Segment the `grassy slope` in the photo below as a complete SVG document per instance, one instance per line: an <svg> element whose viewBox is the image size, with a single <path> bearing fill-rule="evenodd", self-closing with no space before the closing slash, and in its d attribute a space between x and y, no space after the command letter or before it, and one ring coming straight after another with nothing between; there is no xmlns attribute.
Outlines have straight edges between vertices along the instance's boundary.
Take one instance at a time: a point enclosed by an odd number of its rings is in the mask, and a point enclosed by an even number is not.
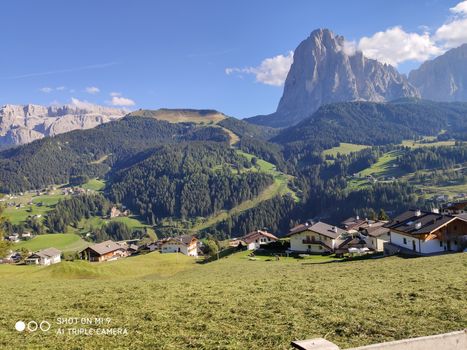
<svg viewBox="0 0 467 350"><path fill-rule="evenodd" d="M88 244L87 242L81 239L78 235L74 234L46 234L44 235L37 236L30 240L21 242L14 244L13 248L16 249L25 248L31 251L35 251L51 247L61 250L64 252L72 252L80 250L85 248Z"/></svg>
<svg viewBox="0 0 467 350"><path fill-rule="evenodd" d="M6 202L13 202L16 204L22 204L25 206L21 208L11 207L6 207L4 214L13 224L18 224L27 220L27 216L40 215L44 216L48 212L53 209L53 206L61 199L65 198L61 193L60 195L60 190L56 190L51 192L53 194L47 195L36 196L30 193L27 193L22 196L9 200ZM31 205L28 204L31 200L34 203ZM38 206L38 202L42 204L42 206Z"/></svg>
<svg viewBox="0 0 467 350"><path fill-rule="evenodd" d="M467 254L459 254L417 259L389 258L346 263L312 264L295 261L250 261L236 255L211 264L194 266L192 259L180 256L152 254L99 265L83 263L64 263L46 268L32 267L0 266L2 285L0 292L0 348L21 348L106 349L121 348L184 349L290 349L290 340L325 337L343 347L362 345L402 338L434 334L463 329L467 319L467 311L465 306ZM53 320L58 317L112 317L111 327L126 327L129 336L93 336L55 335L58 325L53 322L50 333L20 334L13 329L17 320Z"/></svg>
<svg viewBox="0 0 467 350"><path fill-rule="evenodd" d="M392 151L384 154L372 166L364 170L359 173L360 179L351 179L348 184L348 190L357 190L369 185L370 183L366 178L367 176L371 176L375 178L388 177L393 177L399 180L408 181L424 192L426 197L430 197L436 195L445 194L452 197L460 193L467 193L467 184L460 184L445 186L428 186L422 183L415 183L413 180L415 173L406 173L397 167L397 156L400 155L400 151ZM411 148L428 147L453 146L456 142L452 141L435 141L426 136L425 141L430 141L429 143L425 143L417 141L411 141L407 140L402 142L403 146ZM420 171L417 173L422 173L425 171Z"/></svg>
<svg viewBox="0 0 467 350"><path fill-rule="evenodd" d="M330 149L323 151L323 155L326 156L326 155L337 156L337 154L345 155L349 154L353 152L357 152L369 147L371 146L355 144L347 143L340 143L339 147L334 147Z"/></svg>

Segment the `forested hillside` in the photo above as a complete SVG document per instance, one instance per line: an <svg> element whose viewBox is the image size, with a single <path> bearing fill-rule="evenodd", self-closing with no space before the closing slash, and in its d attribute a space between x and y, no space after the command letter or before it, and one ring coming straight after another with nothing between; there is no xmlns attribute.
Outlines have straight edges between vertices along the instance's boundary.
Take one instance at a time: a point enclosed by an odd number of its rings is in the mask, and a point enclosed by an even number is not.
<svg viewBox="0 0 467 350"><path fill-rule="evenodd" d="M121 120L102 125L94 129L82 131L75 131L36 141L27 145L5 151L0 153L0 192L16 192L31 189L37 189L52 184L68 183L70 176L83 175L90 177L104 176L115 164L127 161L139 153L152 148L157 145L177 142L184 140L205 140L226 141L228 138L222 129L211 127L199 127L194 124L176 124L143 117L126 117Z"/></svg>
<svg viewBox="0 0 467 350"><path fill-rule="evenodd" d="M336 146L341 142L370 145L398 144L405 140L430 135L437 135L444 131L442 138L447 139L454 137L461 140L465 140L465 131L467 127L467 103L438 103L410 99L396 101L389 103L352 102L331 104L322 107L309 118L291 128L284 130L270 141L285 145L287 158L299 159L308 156L310 152L326 149Z"/></svg>
<svg viewBox="0 0 467 350"><path fill-rule="evenodd" d="M211 142L197 142L172 145L165 145L155 150L152 156L129 168L118 171L112 179L109 188L110 199L118 203L123 203L150 223L155 224L157 219L168 217L178 218L201 217L209 216L223 209L230 209L244 201L254 198L274 181L271 175L248 171L253 166L246 158L238 156L236 152L223 144Z"/></svg>

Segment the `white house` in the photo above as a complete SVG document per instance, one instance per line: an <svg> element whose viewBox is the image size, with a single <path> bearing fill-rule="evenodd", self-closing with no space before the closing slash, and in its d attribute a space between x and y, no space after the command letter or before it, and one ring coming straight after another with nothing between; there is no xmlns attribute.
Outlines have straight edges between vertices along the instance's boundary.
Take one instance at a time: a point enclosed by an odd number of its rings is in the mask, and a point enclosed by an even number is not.
<svg viewBox="0 0 467 350"><path fill-rule="evenodd" d="M61 251L58 250L54 248L48 248L34 253L25 259L25 263L27 264L34 265L40 265L47 266L53 264L59 263L61 260Z"/></svg>
<svg viewBox="0 0 467 350"><path fill-rule="evenodd" d="M262 246L278 240L276 236L266 231L258 230L251 232L246 235L235 240L231 241L230 246L237 246L241 244L247 247L248 250L254 250L258 249Z"/></svg>
<svg viewBox="0 0 467 350"><path fill-rule="evenodd" d="M398 216L386 226L390 231L390 244L399 248L406 252L410 252L421 255L451 251L460 251L461 247L460 241L467 239L467 220L460 217L418 210L410 210Z"/></svg>
<svg viewBox="0 0 467 350"><path fill-rule="evenodd" d="M186 235L177 237L173 237L163 240L160 245L160 253L170 253L179 252L185 255L189 256L198 257L198 240L194 236Z"/></svg>
<svg viewBox="0 0 467 350"><path fill-rule="evenodd" d="M384 243L389 242L390 238L390 232L389 228L385 227L387 223L386 221L380 221L371 223L365 228L360 232L364 238L368 248L374 251L381 252L384 250Z"/></svg>
<svg viewBox="0 0 467 350"><path fill-rule="evenodd" d="M332 252L338 246L338 238L347 234L347 231L331 225L322 222L318 222L313 224L308 223L302 224L291 229L288 235L290 238L290 250L296 252L319 253Z"/></svg>

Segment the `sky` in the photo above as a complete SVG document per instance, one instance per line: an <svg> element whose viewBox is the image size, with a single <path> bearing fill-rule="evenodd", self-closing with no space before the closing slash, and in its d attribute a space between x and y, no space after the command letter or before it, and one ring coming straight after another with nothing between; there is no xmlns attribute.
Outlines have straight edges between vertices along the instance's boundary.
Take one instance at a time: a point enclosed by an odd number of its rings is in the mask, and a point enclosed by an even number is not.
<svg viewBox="0 0 467 350"><path fill-rule="evenodd" d="M315 28L327 28L345 37L350 48L364 51L365 55L396 66L404 74L423 62L467 41L467 1L433 0L328 0L324 1L312 0L184 0L157 1L143 0L1 0L2 22L0 32L0 104L44 104L91 103L132 109L183 108L216 109L228 115L241 118L274 112L282 94L283 83L293 58L293 51Z"/></svg>

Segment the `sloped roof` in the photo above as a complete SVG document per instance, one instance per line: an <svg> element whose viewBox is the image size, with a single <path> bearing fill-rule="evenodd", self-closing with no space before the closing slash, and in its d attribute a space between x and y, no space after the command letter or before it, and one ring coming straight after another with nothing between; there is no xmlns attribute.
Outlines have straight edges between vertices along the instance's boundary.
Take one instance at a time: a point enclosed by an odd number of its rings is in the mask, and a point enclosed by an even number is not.
<svg viewBox="0 0 467 350"><path fill-rule="evenodd" d="M322 222L318 222L311 225L304 224L298 226L294 228L289 232L288 236L302 232L307 231L315 232L324 236L326 236L334 239L338 237L338 236L348 232L335 226Z"/></svg>
<svg viewBox="0 0 467 350"><path fill-rule="evenodd" d="M365 232L370 236L374 237L378 237L384 234L386 234L390 231L389 228L388 228L384 226L389 223L385 221L380 221L373 223L365 228L363 232Z"/></svg>
<svg viewBox="0 0 467 350"><path fill-rule="evenodd" d="M253 242L257 239L261 237L266 237L272 240L278 240L278 238L274 235L266 231L259 230L248 233L247 235L246 235L240 238L243 241L248 244Z"/></svg>
<svg viewBox="0 0 467 350"><path fill-rule="evenodd" d="M55 248L51 247L52 248L49 248L36 252L29 257L36 256L43 258L48 258L53 257L59 255L61 255L61 251Z"/></svg>
<svg viewBox="0 0 467 350"><path fill-rule="evenodd" d="M120 249L126 249L119 244L111 240L107 240L107 241L102 242L91 246L85 249L90 249L94 251L98 254L100 255L104 255Z"/></svg>
<svg viewBox="0 0 467 350"><path fill-rule="evenodd" d="M162 240L160 243L161 244L172 242L180 243L184 245L190 245L193 239L195 239L197 238L191 235L182 235L180 236L174 237L170 237Z"/></svg>
<svg viewBox="0 0 467 350"><path fill-rule="evenodd" d="M433 232L450 222L454 220L465 220L459 217L443 214L428 212L425 211L409 210L396 217L389 223L385 227L409 234L413 235L426 234Z"/></svg>

